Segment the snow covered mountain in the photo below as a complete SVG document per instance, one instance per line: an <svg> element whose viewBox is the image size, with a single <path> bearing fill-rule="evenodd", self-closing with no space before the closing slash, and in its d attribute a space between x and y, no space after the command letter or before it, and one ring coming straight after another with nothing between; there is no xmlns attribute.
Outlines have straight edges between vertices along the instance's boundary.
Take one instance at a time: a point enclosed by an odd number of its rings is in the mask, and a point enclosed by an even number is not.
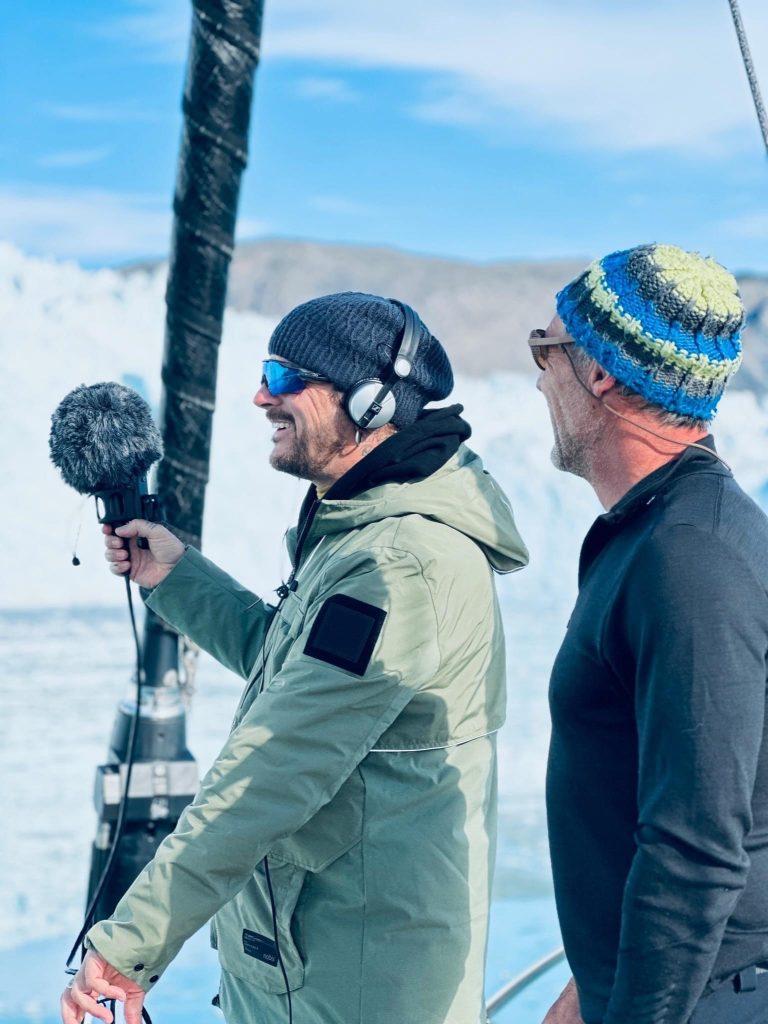
<svg viewBox="0 0 768 1024"><path fill-rule="evenodd" d="M66 488L48 459L47 441L51 413L64 395L77 384L117 379L143 391L153 407L158 408L164 310L164 268L128 273L109 270L84 271L76 265L28 257L7 244L0 246L0 332L6 381L3 390L4 427L0 440L3 536L1 608L121 605L123 592L105 568L93 505ZM270 441L263 415L251 405L273 320L248 311L228 310L221 351L211 470L205 517L204 549L257 592L265 593L277 586L288 570L280 540L294 517L304 491L303 483L275 473L267 464ZM550 464L551 431L544 401L534 388L532 375L495 372L483 378L459 376L452 399L463 402L475 432L471 442L511 496L519 524L533 556L529 570L502 582L503 591L514 605L565 608L572 600L579 541L598 507L585 483L556 472ZM748 490L767 496L768 406L751 392L735 391L724 401L716 430L723 450ZM69 564L79 524L79 569Z"/></svg>

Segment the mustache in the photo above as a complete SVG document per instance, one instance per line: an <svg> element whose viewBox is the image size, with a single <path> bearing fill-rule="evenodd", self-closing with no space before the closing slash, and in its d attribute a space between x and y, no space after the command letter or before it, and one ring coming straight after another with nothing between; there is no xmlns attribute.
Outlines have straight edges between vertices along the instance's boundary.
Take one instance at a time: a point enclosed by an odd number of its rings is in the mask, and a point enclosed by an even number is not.
<svg viewBox="0 0 768 1024"><path fill-rule="evenodd" d="M267 420L272 424L289 423L294 423L293 418L284 415L267 413L266 416Z"/></svg>

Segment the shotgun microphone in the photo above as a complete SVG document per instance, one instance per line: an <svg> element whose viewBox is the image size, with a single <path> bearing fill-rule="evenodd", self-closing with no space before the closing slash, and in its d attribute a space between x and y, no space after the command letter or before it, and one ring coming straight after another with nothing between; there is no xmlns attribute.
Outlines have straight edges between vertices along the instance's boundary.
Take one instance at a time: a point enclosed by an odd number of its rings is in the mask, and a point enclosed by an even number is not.
<svg viewBox="0 0 768 1024"><path fill-rule="evenodd" d="M95 497L98 522L116 527L136 518L160 522L161 512L158 496L147 492L147 472L163 453L162 441L146 401L133 389L112 381L89 386L79 385L63 399L52 415L49 441L50 457L66 483L80 493ZM147 548L147 542L139 537L139 546Z"/></svg>

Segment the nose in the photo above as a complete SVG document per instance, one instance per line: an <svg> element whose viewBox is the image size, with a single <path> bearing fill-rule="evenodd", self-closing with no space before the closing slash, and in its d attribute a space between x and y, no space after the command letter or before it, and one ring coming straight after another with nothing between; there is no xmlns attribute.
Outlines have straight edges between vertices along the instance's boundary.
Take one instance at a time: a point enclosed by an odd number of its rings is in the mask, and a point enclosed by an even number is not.
<svg viewBox="0 0 768 1024"><path fill-rule="evenodd" d="M279 399L272 395L265 383L262 383L253 398L253 404L261 408L271 407L279 404Z"/></svg>

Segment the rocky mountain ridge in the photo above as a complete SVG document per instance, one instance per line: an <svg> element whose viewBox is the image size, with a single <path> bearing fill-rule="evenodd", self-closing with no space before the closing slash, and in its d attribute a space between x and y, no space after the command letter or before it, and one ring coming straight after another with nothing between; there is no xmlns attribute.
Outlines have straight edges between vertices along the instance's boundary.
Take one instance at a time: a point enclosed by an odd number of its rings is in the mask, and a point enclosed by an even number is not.
<svg viewBox="0 0 768 1024"><path fill-rule="evenodd" d="M553 313L555 292L587 265L588 257L569 260L487 262L481 263L425 255L389 248L274 238L238 244L231 269L228 302L235 309L278 318L299 303L318 295L347 290L367 291L400 298L411 304L445 345L458 373L480 377L498 371L535 372L525 340L533 327L545 326ZM768 391L768 277L744 274L738 278L748 315L744 339L745 362L735 381L735 386L762 394ZM124 273L160 265L146 263L124 269Z"/></svg>

